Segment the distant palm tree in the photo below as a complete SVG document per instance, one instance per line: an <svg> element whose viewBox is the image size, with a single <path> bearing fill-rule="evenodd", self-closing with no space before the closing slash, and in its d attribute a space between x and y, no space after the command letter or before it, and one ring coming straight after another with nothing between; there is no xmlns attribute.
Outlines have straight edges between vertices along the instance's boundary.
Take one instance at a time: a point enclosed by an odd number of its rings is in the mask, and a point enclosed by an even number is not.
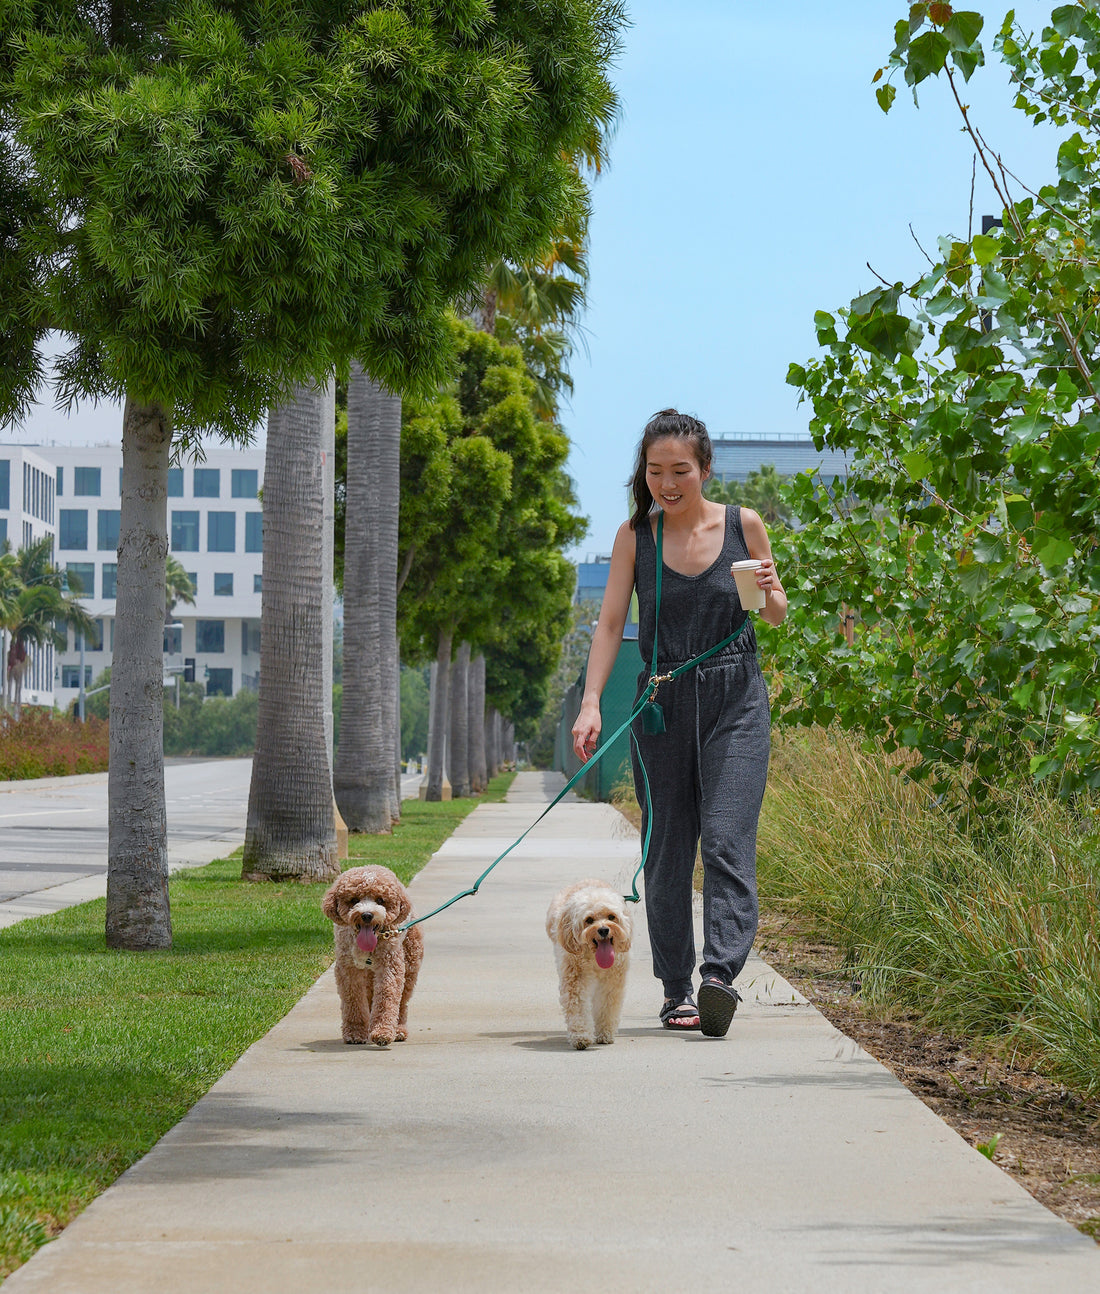
<svg viewBox="0 0 1100 1294"><path fill-rule="evenodd" d="M707 497L716 502L739 505L751 508L758 513L767 526L791 526L793 517L785 498L785 489L788 478L779 474L773 464L765 464L757 471L751 471L744 482L712 479L707 485L705 492Z"/></svg>
<svg viewBox="0 0 1100 1294"><path fill-rule="evenodd" d="M165 576L166 592L166 608L168 613L172 612L177 602L181 602L191 605L195 605L195 585L179 561L169 553L166 558L166 572Z"/></svg>
<svg viewBox="0 0 1100 1294"><path fill-rule="evenodd" d="M53 541L51 536L45 536L13 553L8 542L0 555L0 623L9 636L8 647L5 657L6 671L3 704L12 706L16 721L21 717L22 681L29 663L31 650L53 644L56 650L65 650L67 635L59 628L72 626L80 635L95 635L95 622L79 601L79 580L70 577L70 588L66 591L66 576L52 561Z"/></svg>

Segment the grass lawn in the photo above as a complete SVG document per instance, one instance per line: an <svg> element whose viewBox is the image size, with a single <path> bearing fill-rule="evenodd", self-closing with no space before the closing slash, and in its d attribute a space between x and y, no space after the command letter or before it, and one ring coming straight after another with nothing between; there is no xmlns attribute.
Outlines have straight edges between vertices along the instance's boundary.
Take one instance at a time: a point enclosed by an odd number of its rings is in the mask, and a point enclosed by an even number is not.
<svg viewBox="0 0 1100 1294"><path fill-rule="evenodd" d="M174 947L168 952L132 953L105 948L105 900L93 902L0 930L0 1280L25 1261L172 1127L254 1041L284 1016L332 961L332 928L319 909L325 885L241 883L239 857L177 874L170 883ZM431 804L406 800L394 835L350 838L348 866L383 863L407 883L477 803L501 800L514 775L504 773L480 798Z"/></svg>

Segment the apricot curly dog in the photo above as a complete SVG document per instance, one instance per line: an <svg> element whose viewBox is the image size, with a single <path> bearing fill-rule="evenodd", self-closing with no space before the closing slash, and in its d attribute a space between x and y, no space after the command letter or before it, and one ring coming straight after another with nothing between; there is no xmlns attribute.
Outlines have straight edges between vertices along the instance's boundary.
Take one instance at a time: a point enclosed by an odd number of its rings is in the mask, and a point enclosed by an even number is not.
<svg viewBox="0 0 1100 1294"><path fill-rule="evenodd" d="M342 1038L346 1044L373 1043L381 1047L408 1039L407 1011L423 958L423 937L419 925L400 932L397 927L413 913L408 892L392 871L382 866L349 868L333 883L322 900L322 911L334 923L335 977L341 1003Z"/></svg>
<svg viewBox="0 0 1100 1294"><path fill-rule="evenodd" d="M553 943L559 978L559 991L569 1043L576 1049L584 1049L593 1043L612 1044L622 1010L632 933L632 919L621 896L605 881L586 879L559 892L551 902L546 919L546 931Z"/></svg>

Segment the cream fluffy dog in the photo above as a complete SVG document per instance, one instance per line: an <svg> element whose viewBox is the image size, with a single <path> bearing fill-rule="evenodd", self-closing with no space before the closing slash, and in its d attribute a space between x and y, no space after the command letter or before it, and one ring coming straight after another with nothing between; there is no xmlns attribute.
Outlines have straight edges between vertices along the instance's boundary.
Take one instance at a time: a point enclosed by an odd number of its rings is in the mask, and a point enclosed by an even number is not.
<svg viewBox="0 0 1100 1294"><path fill-rule="evenodd" d="M556 895L549 906L546 922L547 933L553 943L559 978L559 992L569 1041L575 1049L583 1049L594 1043L611 1044L621 1015L632 935L632 921L622 897L604 880L586 880L567 887Z"/></svg>
<svg viewBox="0 0 1100 1294"><path fill-rule="evenodd" d="M322 911L333 922L336 958L335 977L341 1003L343 1042L360 1045L369 1041L381 1047L407 1039L407 1007L416 983L423 956L423 936L418 925L401 932L397 927L411 915L413 905L405 888L392 871L380 865L347 869L331 886L322 900Z"/></svg>

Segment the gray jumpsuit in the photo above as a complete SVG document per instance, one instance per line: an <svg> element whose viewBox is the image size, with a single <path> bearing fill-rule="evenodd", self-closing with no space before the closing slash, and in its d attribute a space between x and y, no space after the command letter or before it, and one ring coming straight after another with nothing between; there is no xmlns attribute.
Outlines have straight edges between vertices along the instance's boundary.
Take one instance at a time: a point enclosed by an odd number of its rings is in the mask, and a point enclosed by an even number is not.
<svg viewBox="0 0 1100 1294"><path fill-rule="evenodd" d="M654 825L645 870L645 904L655 972L667 997L680 1002L692 989L695 953L692 913L692 878L698 845L702 855L704 947L701 974L732 984L747 960L757 928L756 836L770 753L770 711L766 686L757 660L755 630L750 622L729 647L660 688L657 699L665 713L665 733L644 734L640 718L632 725L650 783L648 806L636 748L631 742L635 789L642 808L643 840L650 812ZM700 654L730 634L745 617L729 570L731 562L749 557L738 506L727 506L724 546L714 564L697 576L682 575L664 564L658 640L658 674ZM656 548L650 524L636 530L635 584L639 611L639 645L644 663L638 695L646 688L652 655L655 602Z"/></svg>

